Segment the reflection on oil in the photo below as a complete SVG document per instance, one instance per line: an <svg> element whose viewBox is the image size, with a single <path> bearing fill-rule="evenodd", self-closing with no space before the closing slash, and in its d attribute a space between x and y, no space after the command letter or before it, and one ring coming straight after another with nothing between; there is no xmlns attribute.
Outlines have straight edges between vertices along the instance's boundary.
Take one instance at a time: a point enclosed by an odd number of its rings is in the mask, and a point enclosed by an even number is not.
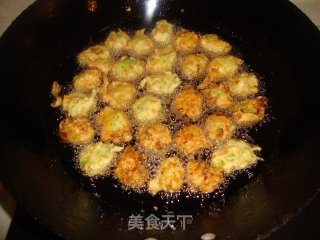
<svg viewBox="0 0 320 240"><path fill-rule="evenodd" d="M146 19L147 21L151 21L153 17L155 10L156 9L158 4L157 0L147 0L146 3Z"/></svg>
<svg viewBox="0 0 320 240"><path fill-rule="evenodd" d="M97 10L98 5L96 0L87 0L87 8L90 13L95 13Z"/></svg>
<svg viewBox="0 0 320 240"><path fill-rule="evenodd" d="M58 9L60 9L59 8L63 2L63 0L47 0L49 1L44 1L44 4L42 4L36 9L35 14L41 17L42 18L51 18L55 15L59 14L60 13Z"/></svg>
<svg viewBox="0 0 320 240"><path fill-rule="evenodd" d="M129 5L125 7L125 11L127 12L131 12L132 11L131 6L130 7Z"/></svg>

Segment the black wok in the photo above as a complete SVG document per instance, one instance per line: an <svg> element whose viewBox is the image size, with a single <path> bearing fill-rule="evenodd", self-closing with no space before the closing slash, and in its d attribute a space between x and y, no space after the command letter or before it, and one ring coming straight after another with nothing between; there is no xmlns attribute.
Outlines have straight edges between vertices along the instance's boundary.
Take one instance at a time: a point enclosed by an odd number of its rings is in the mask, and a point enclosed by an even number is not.
<svg viewBox="0 0 320 240"><path fill-rule="evenodd" d="M1 111L1 147L0 174L1 179L20 204L43 224L58 234L73 239L142 239L151 236L161 239L198 239L205 232L215 232L220 239L253 239L270 237L274 231L293 218L319 193L319 159L320 154L319 127L319 76L320 32L300 11L287 1L230 0L226 1L156 1L158 5L152 17L146 17L146 1L60 0L38 1L26 10L12 25L2 37L0 43L1 79ZM86 190L88 183L79 182L78 174L73 172L66 160L69 156L57 140L55 131L57 127L56 114L50 107L50 87L54 80L64 83L69 82L77 68L74 56L86 46L103 40L109 30L119 27L129 30L145 27L150 28L155 20L165 18L189 29L201 32L216 32L232 43L245 61L264 79L267 96L270 100L269 122L252 133L256 142L263 147L262 155L266 161L258 167L254 178L234 186L222 204L204 208L192 207L190 201L186 208L173 206L174 214L193 214L193 222L184 230L128 230L128 216L139 212L147 216L149 212L140 212L144 204L150 203L150 199L143 200L119 194L107 193L101 199Z"/></svg>

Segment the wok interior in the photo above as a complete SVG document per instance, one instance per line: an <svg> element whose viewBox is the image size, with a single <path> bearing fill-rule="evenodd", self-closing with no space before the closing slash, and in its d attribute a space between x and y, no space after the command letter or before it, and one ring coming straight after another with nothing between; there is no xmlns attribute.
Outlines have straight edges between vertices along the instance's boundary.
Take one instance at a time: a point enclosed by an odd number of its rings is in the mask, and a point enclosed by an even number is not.
<svg viewBox="0 0 320 240"><path fill-rule="evenodd" d="M315 98L317 89L315 81L316 58L319 51L319 33L303 18L299 18L297 10L287 3L275 3L271 1L262 4L254 1L205 1L201 3L194 1L159 1L152 20L144 18L146 2L141 0L134 3L130 1L119 2L97 1L96 12L88 11L88 1L59 1L39 1L20 17L3 37L1 43L1 63L3 67L3 98L12 101L1 101L3 111L7 113L3 123L4 140L2 146L5 161L1 160L1 175L5 183L20 203L24 207L41 222L60 234L74 238L94 237L98 239L108 235L115 239L131 238L136 239L150 235L173 239L197 238L206 232L215 232L222 240L228 236L234 239L254 238L259 235L263 236L297 213L318 188L319 177L317 173L319 150L319 118L316 114L319 101ZM231 189L223 206L218 211L214 207L201 209L192 207L192 202L188 203L185 209L180 207L177 211L191 213L194 217L193 224L184 231L135 232L127 229L127 220L129 215L137 212L138 206L134 210L126 203L132 203L134 199L127 196L126 200L119 204L117 200L122 196L118 194L103 197L107 200L102 202L82 187L75 176L61 160L67 156L58 141L55 132L57 126L56 115L50 108L49 92L51 83L56 79L63 84L70 81L77 68L75 60L76 54L89 45L103 40L109 30L119 27L127 30L145 27L150 28L154 22L163 18L198 32L215 32L228 41L243 54L242 58L262 77L266 85L266 95L270 100L270 121L257 131L252 130L253 138L263 148L262 155L265 160L257 170L257 176L239 191L233 191L237 186ZM132 11L127 11L129 5ZM171 210L176 211L175 205Z"/></svg>

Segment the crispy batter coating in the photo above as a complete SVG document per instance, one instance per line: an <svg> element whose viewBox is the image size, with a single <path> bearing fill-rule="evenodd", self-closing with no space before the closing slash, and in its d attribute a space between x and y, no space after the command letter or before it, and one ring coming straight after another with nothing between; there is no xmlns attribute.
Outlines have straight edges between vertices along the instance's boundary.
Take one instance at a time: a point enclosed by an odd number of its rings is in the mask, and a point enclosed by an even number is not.
<svg viewBox="0 0 320 240"><path fill-rule="evenodd" d="M128 108L133 101L136 95L137 91L133 84L126 82L115 81L110 84L102 93L102 99L112 107L112 108L117 109L124 110Z"/></svg>
<svg viewBox="0 0 320 240"><path fill-rule="evenodd" d="M84 67L96 68L103 72L107 76L112 66L112 58L110 54L109 49L104 45L95 45L91 47L90 47L79 54L78 55L78 61L81 66Z"/></svg>
<svg viewBox="0 0 320 240"><path fill-rule="evenodd" d="M213 153L211 161L211 165L223 171L228 174L234 171L244 169L254 164L259 160L263 160L255 155L254 151L259 151L262 149L257 146L252 146L243 140L231 139L224 145L219 149Z"/></svg>
<svg viewBox="0 0 320 240"><path fill-rule="evenodd" d="M159 171L156 174L155 178L151 179L148 185L148 188L151 194L154 195L158 192L162 190L162 191L171 193L179 191L182 188L184 180L184 171L183 166L181 160L177 157L171 157L162 161Z"/></svg>
<svg viewBox="0 0 320 240"><path fill-rule="evenodd" d="M267 97L259 96L254 98L244 100L238 103L232 108L233 114L233 121L240 126L249 126L253 124L255 124L263 119L265 115L265 108L268 101Z"/></svg>
<svg viewBox="0 0 320 240"><path fill-rule="evenodd" d="M231 51L232 47L228 42L224 41L221 39L215 34L205 34L207 35L202 35L200 38L200 46L203 51L208 54L212 56L216 56L225 55L229 53Z"/></svg>
<svg viewBox="0 0 320 240"><path fill-rule="evenodd" d="M205 88L213 82L224 80L224 79L234 77L238 71L240 66L243 64L243 60L237 57L231 55L227 55L227 56L216 57L209 62L207 68L207 74L202 84L199 85L200 90Z"/></svg>
<svg viewBox="0 0 320 240"><path fill-rule="evenodd" d="M131 124L126 113L123 112L119 110L115 110L107 106L102 109L99 114L96 120L97 124L101 129L101 133L100 136L102 141L107 142L111 141L112 142L117 144L120 143L124 143L129 142L132 138L131 128Z"/></svg>
<svg viewBox="0 0 320 240"><path fill-rule="evenodd" d="M54 81L52 85L51 94L52 95L54 99L52 103L51 102L51 107L56 108L61 106L62 104L62 97L60 95L61 88L59 83L56 81Z"/></svg>
<svg viewBox="0 0 320 240"><path fill-rule="evenodd" d="M159 154L164 154L169 146L171 145L172 141L171 134L167 126L163 124L159 123L154 124L141 126L138 129L137 138L139 143L141 147L145 149L153 152Z"/></svg>
<svg viewBox="0 0 320 240"><path fill-rule="evenodd" d="M203 161L190 160L187 164L186 167L186 181L193 191L200 191L203 193L210 193L217 189L220 185L224 179L223 175L221 171L211 166L207 163Z"/></svg>
<svg viewBox="0 0 320 240"><path fill-rule="evenodd" d="M205 101L208 108L215 108L224 110L229 108L232 106L233 102L229 89L227 88L222 84L211 83L208 87L202 91L205 98Z"/></svg>
<svg viewBox="0 0 320 240"><path fill-rule="evenodd" d="M87 118L77 117L67 117L60 122L59 127L59 133L60 139L64 142L69 143L75 145L79 145L86 144L93 140L94 136L94 130L91 123L90 122Z"/></svg>
<svg viewBox="0 0 320 240"><path fill-rule="evenodd" d="M87 69L78 74L73 78L73 81L74 91L86 91L95 89L99 87L100 86L103 75L99 70L95 69Z"/></svg>
<svg viewBox="0 0 320 240"><path fill-rule="evenodd" d="M200 117L202 113L203 109L203 98L202 94L194 90L194 88L190 86L186 86L181 92L179 92L173 101L172 105L173 109L181 119L182 118L190 119L193 121L197 121Z"/></svg>
<svg viewBox="0 0 320 240"><path fill-rule="evenodd" d="M118 158L115 163L114 173L116 178L125 186L129 188L141 188L145 187L148 180L149 174L146 165L145 160L142 154L131 146L128 146L121 154Z"/></svg>
<svg viewBox="0 0 320 240"><path fill-rule="evenodd" d="M130 44L130 51L136 56L141 57L149 55L152 51L154 46L153 42L150 37L148 37L145 33L145 29L141 29L141 30L136 31L132 40Z"/></svg>
<svg viewBox="0 0 320 240"><path fill-rule="evenodd" d="M209 116L208 116L204 123L205 129L207 132L208 136L210 140L215 142L220 141L224 141L232 136L235 130L235 127L231 120L227 117L222 115L217 115L213 114Z"/></svg>
<svg viewBox="0 0 320 240"><path fill-rule="evenodd" d="M97 91L95 90L90 91L92 92L73 92L64 96L63 95L62 107L63 111L65 111L68 115L73 117L82 116L87 116L93 112L96 108L97 104Z"/></svg>
<svg viewBox="0 0 320 240"><path fill-rule="evenodd" d="M118 60L112 67L111 74L113 80L118 81L124 81L131 82L135 81L141 77L144 73L145 69L145 64L144 62L133 57L124 56Z"/></svg>
<svg viewBox="0 0 320 240"><path fill-rule="evenodd" d="M174 45L177 52L182 53L192 53L196 51L198 47L199 43L199 38L197 34L193 32L189 31L185 29L181 29L175 34L174 39Z"/></svg>
<svg viewBox="0 0 320 240"><path fill-rule="evenodd" d="M252 73L243 72L236 75L236 76L226 83L233 97L234 96L242 97L244 98L254 94L258 93L258 80L256 76Z"/></svg>
<svg viewBox="0 0 320 240"><path fill-rule="evenodd" d="M124 52L128 50L129 45L130 41L130 37L123 31L120 29L117 30L119 31L114 31L110 32L104 43L111 52L115 54L119 54Z"/></svg>
<svg viewBox="0 0 320 240"><path fill-rule="evenodd" d="M87 146L80 152L79 157L79 165L84 174L90 177L98 176L101 175L105 175L109 173L109 170L113 160L116 157L117 153L123 150L123 148L110 143L97 142Z"/></svg>
<svg viewBox="0 0 320 240"><path fill-rule="evenodd" d="M143 123L154 122L160 120L162 117L162 104L160 99L156 97L150 95L146 95L136 100L132 107L134 119L135 118L138 122Z"/></svg>
<svg viewBox="0 0 320 240"><path fill-rule="evenodd" d="M165 20L161 20L157 22L155 27L153 30L152 29L151 36L156 43L161 46L165 46L171 43L173 35L173 25Z"/></svg>
<svg viewBox="0 0 320 240"><path fill-rule="evenodd" d="M146 88L148 92L153 93L159 95L169 95L175 92L175 91L179 86L181 82L177 74L168 71L161 74L157 74L149 76L143 79L140 84L140 88Z"/></svg>
<svg viewBox="0 0 320 240"><path fill-rule="evenodd" d="M174 49L170 44L169 46L168 46L164 48L155 49L153 53L148 57L146 65L146 69L149 73L154 74L160 74L163 72L168 71L172 71L177 59L177 54Z"/></svg>
<svg viewBox="0 0 320 240"><path fill-rule="evenodd" d="M208 58L203 54L187 54L182 57L180 64L180 68L181 72L186 78L190 80L197 79L204 75L205 74L206 66L207 68Z"/></svg>
<svg viewBox="0 0 320 240"><path fill-rule="evenodd" d="M211 144L206 137L205 132L202 128L196 125L185 125L176 135L174 139L176 145L179 151L187 155L191 155L194 154L201 149L206 148L211 146Z"/></svg>

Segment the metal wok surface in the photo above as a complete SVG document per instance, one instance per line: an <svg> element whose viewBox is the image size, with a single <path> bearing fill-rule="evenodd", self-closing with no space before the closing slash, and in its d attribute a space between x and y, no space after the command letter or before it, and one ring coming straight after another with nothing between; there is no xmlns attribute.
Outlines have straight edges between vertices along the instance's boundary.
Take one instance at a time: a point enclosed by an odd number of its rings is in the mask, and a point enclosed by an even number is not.
<svg viewBox="0 0 320 240"><path fill-rule="evenodd" d="M319 31L300 11L287 1L255 1L251 0L203 1L158 1L153 15L147 15L147 1L59 0L38 1L26 10L12 25L2 37L0 43L1 83L2 90L1 97L1 147L0 178L22 206L41 223L60 235L73 239L143 239L150 236L160 239L198 239L204 232L215 232L220 239L252 239L270 237L275 230L298 214L319 190L319 159L320 154L319 127L319 74L320 36ZM84 189L62 161L61 148L56 136L57 121L55 113L50 107L50 89L52 81L69 82L76 68L75 55L86 46L103 40L109 30L118 27L128 30L145 27L150 28L155 21L163 18L175 22L186 28L201 32L216 32L232 43L242 54L243 59L262 77L266 87L266 94L270 101L270 121L254 133L254 140L263 147L262 155L265 159L256 176L244 187L233 192L219 209L212 207L175 212L193 215L193 223L184 230L128 230L128 217L139 212L140 206L130 207L131 198L121 199L122 195L105 196L103 201Z"/></svg>

